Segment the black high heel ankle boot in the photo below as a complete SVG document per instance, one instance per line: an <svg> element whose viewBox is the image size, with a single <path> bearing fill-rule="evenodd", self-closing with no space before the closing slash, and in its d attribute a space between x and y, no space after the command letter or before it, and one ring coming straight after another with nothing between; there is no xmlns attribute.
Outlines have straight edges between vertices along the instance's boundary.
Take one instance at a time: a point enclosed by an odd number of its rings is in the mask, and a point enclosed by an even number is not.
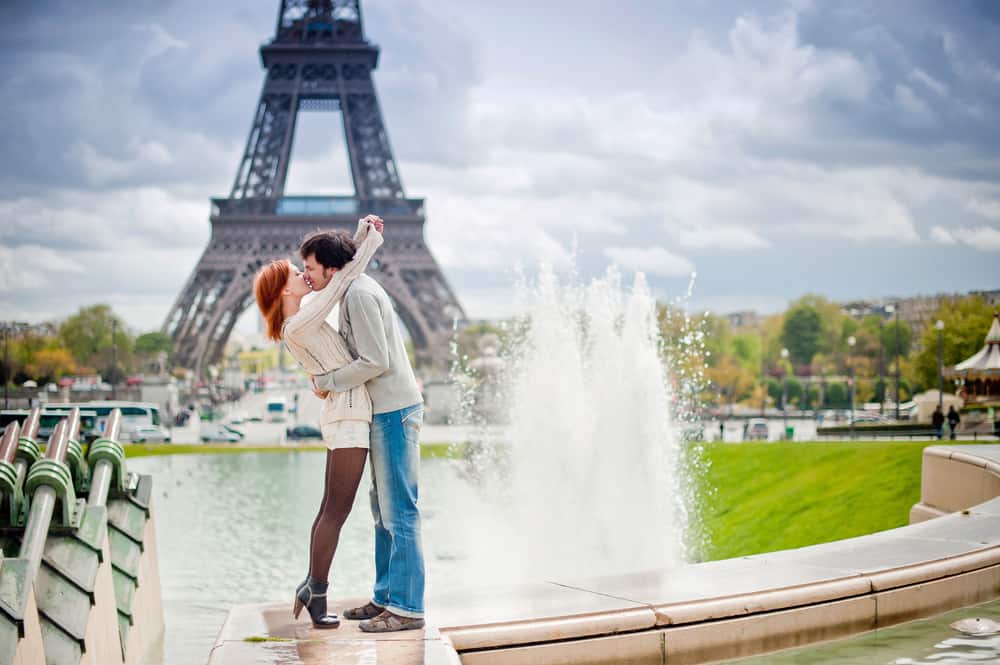
<svg viewBox="0 0 1000 665"><path fill-rule="evenodd" d="M308 609L314 628L325 629L338 627L340 622L338 617L334 614L327 614L327 604L326 593L329 583L316 581L309 577L297 590L293 612L293 616L297 619L303 607Z"/></svg>

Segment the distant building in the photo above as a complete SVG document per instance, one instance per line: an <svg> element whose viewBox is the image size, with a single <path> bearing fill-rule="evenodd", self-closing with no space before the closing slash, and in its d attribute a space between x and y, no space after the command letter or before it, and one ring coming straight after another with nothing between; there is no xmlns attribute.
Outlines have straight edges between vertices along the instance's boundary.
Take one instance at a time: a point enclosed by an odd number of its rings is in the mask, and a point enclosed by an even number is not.
<svg viewBox="0 0 1000 665"><path fill-rule="evenodd" d="M875 299L849 301L841 303L842 312L859 321L870 315L880 316L887 320L895 317L895 312L890 313L886 308L891 305L899 308L898 317L909 325L913 333L913 349L918 352L924 327L933 324L938 310L943 303L971 296L980 296L989 306L1000 307L1000 290L982 290L959 294L942 294L901 298L889 297ZM738 311L723 315L733 328L757 326L763 318L756 311Z"/></svg>
<svg viewBox="0 0 1000 665"><path fill-rule="evenodd" d="M896 313L887 311L888 306L898 307L898 318L907 323L913 332L913 350L919 353L922 339L922 334L926 326L934 324L936 315L942 304L971 296L980 296L988 305L995 306L1000 302L1000 289L989 291L972 291L965 294L941 294L903 298L885 298L847 302L842 305L842 311L858 321L869 315L876 315L888 319L895 318Z"/></svg>

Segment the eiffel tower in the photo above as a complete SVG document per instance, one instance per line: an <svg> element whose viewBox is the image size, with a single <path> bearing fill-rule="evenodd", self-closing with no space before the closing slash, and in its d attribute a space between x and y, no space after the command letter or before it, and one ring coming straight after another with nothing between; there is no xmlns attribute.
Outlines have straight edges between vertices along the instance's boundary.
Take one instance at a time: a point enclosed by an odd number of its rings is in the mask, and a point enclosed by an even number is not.
<svg viewBox="0 0 1000 665"><path fill-rule="evenodd" d="M303 236L316 228L354 230L358 218L372 212L386 220L385 243L367 271L388 291L411 337L418 364L444 366L453 320L465 315L424 241L424 200L406 198L384 124L372 77L380 50L364 38L360 0L281 0L274 40L259 49L266 75L247 143L229 198L212 198L210 218L212 229L210 242L168 315L162 330L174 341L175 362L200 376L205 367L220 361L226 342L241 313L253 304L252 279L258 267L273 259L294 256ZM297 117L300 111L340 111L355 196L283 196Z"/></svg>

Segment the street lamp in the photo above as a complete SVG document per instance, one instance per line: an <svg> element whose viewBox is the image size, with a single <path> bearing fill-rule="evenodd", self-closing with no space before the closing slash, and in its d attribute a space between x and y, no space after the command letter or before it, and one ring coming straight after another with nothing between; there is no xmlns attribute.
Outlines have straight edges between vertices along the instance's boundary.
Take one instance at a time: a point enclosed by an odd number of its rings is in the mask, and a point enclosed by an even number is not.
<svg viewBox="0 0 1000 665"><path fill-rule="evenodd" d="M879 413L881 417L884 413L884 398L885 394L884 377L884 320L881 316L879 319L879 361L878 365L879 373L878 393L879 399Z"/></svg>
<svg viewBox="0 0 1000 665"><path fill-rule="evenodd" d="M782 436L784 439L787 435L787 389L787 375L788 373L786 363L789 356L789 352L787 348L782 348L780 354L783 361L784 361L783 366L782 395L781 405L783 417L783 424L784 430Z"/></svg>
<svg viewBox="0 0 1000 665"><path fill-rule="evenodd" d="M936 324L936 328L938 332L938 374L939 396L939 403L938 407L943 411L943 334L944 324L943 320L937 320Z"/></svg>
<svg viewBox="0 0 1000 665"><path fill-rule="evenodd" d="M112 344L112 357L111 382L111 399L116 401L117 365L117 345L116 341L117 327L117 323L116 319L112 318L112 334L111 338Z"/></svg>
<svg viewBox="0 0 1000 665"><path fill-rule="evenodd" d="M853 440L855 436L855 377L853 355L854 348L857 340L854 336L850 336L847 341L849 348L849 377L850 399L850 438Z"/></svg>
<svg viewBox="0 0 1000 665"><path fill-rule="evenodd" d="M900 403L901 399L900 390L900 358L901 354L900 341L899 312L898 305L894 309L895 345L894 353L895 357L895 384L896 388L895 395L895 419L898 423L900 419Z"/></svg>
<svg viewBox="0 0 1000 665"><path fill-rule="evenodd" d="M899 309L897 305L890 304L885 306L885 311L894 315L895 339L894 349L895 363L895 420L898 422L900 418L900 350L899 327Z"/></svg>

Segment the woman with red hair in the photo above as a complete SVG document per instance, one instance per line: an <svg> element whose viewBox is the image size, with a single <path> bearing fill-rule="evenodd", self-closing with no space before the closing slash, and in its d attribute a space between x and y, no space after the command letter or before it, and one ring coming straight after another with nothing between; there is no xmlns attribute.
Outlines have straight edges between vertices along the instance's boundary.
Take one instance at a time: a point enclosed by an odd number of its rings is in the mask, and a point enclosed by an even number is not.
<svg viewBox="0 0 1000 665"><path fill-rule="evenodd" d="M348 365L352 360L344 339L325 320L356 277L363 273L382 240L380 218L370 216L360 220L354 239L342 232L331 232L332 236L343 250L344 265L330 267L333 272L328 283L303 305L301 299L312 290L301 272L287 260L273 261L259 270L254 280L254 291L258 306L267 324L267 335L271 340L283 342L290 353L309 374L320 374ZM368 454L372 405L367 390L362 385L345 392L322 393L324 400L320 422L324 441L328 447L323 500L311 531L309 575L296 591L293 613L297 619L303 607L308 609L314 628L336 628L340 619L334 614L327 614L326 595L329 571L339 538L341 528L352 506Z"/></svg>

